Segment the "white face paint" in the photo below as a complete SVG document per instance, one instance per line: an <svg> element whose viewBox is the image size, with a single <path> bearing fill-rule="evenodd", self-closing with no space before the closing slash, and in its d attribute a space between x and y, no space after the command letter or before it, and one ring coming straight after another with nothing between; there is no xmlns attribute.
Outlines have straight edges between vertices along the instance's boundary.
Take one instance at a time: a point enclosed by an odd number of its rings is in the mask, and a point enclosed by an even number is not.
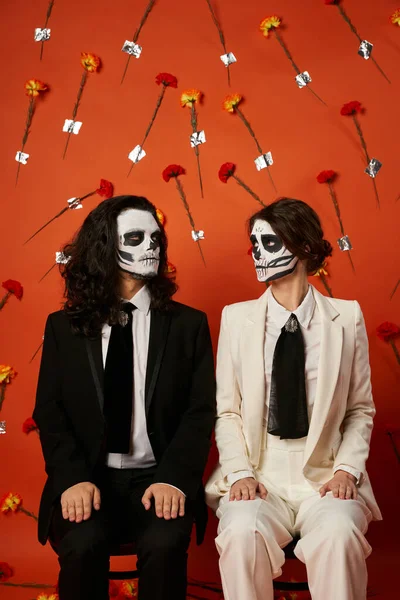
<svg viewBox="0 0 400 600"><path fill-rule="evenodd" d="M253 248L252 253L259 282L269 282L286 276L292 273L295 269L299 259L291 253L284 245L280 237L276 235L269 223L263 220L256 220L253 227L250 238Z"/></svg>
<svg viewBox="0 0 400 600"><path fill-rule="evenodd" d="M136 209L127 209L120 214L117 218L118 246L118 263L121 269L132 274L135 279L148 279L157 275L160 261L160 228L152 214L147 211Z"/></svg>

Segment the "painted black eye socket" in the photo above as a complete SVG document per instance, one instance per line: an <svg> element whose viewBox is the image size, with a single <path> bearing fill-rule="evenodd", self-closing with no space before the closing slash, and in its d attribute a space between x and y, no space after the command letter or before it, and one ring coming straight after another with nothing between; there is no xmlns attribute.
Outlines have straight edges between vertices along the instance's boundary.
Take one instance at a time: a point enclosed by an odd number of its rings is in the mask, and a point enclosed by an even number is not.
<svg viewBox="0 0 400 600"><path fill-rule="evenodd" d="M250 241L254 249L258 244L258 243L257 239L255 235L251 235L250 237Z"/></svg>
<svg viewBox="0 0 400 600"><path fill-rule="evenodd" d="M160 243L161 239L161 234L158 230L151 235L151 239L156 242Z"/></svg>
<svg viewBox="0 0 400 600"><path fill-rule="evenodd" d="M144 238L144 232L134 231L132 231L125 234L124 235L124 245L127 246L137 246L141 244L143 242Z"/></svg>
<svg viewBox="0 0 400 600"><path fill-rule="evenodd" d="M265 234L261 236L261 238L264 249L271 253L275 253L281 250L283 246L283 243L279 237L275 235L269 234Z"/></svg>

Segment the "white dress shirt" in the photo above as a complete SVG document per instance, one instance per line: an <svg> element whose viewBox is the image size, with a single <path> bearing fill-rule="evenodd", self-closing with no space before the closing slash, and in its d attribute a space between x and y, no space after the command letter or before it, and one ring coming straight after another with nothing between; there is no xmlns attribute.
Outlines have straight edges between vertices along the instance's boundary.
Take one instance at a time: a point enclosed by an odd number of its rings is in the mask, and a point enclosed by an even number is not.
<svg viewBox="0 0 400 600"><path fill-rule="evenodd" d="M138 308L133 313L132 326L133 338L134 382L131 439L131 448L129 454L108 453L106 460L107 466L120 469L133 468L146 468L155 466L156 462L148 436L145 409L145 387L151 318L150 305L151 300L149 290L145 286L129 301ZM105 367L108 348L111 332L111 326L104 323L102 331L102 346L103 366Z"/></svg>
<svg viewBox="0 0 400 600"><path fill-rule="evenodd" d="M271 287L267 290L267 307L266 332L264 350L264 363L266 383L266 395L265 426L268 422L268 409L271 385L272 365L275 347L282 328L292 314L296 315L300 325L304 341L305 355L305 374L306 392L309 422L311 421L316 392L318 369L320 355L321 321L311 286L309 286L307 294L298 308L293 311L289 311L277 302L273 295ZM230 474L227 478L230 485L245 477L254 477L254 473L250 471L239 471ZM361 477L360 473L349 465L341 464L335 468L335 472L342 469L355 476L358 484Z"/></svg>

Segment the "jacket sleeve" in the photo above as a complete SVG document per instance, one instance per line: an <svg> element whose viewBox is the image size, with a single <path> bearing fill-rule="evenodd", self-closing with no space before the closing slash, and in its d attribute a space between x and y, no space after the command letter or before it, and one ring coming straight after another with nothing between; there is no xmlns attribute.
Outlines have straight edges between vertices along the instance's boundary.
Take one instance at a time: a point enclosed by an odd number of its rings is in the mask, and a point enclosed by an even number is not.
<svg viewBox="0 0 400 600"><path fill-rule="evenodd" d="M43 349L36 398L36 402L33 417L38 426L45 463L45 469L50 481L54 496L58 496L70 487L80 482L90 481L90 476L83 453L79 447L78 442L75 438L63 405L61 366L59 352L50 314L47 320L45 331Z"/></svg>
<svg viewBox="0 0 400 600"><path fill-rule="evenodd" d="M349 465L361 473L361 484L365 470L365 466L369 453L370 441L373 425L373 419L376 412L372 397L369 360L368 341L364 320L359 304L355 301L354 305L355 313L355 350L353 359L346 413L342 424L343 434L342 441L335 459L334 469L341 464Z"/></svg>
<svg viewBox="0 0 400 600"><path fill-rule="evenodd" d="M221 326L217 354L217 405L216 440L219 453L219 460L223 476L227 477L232 474L244 470L243 477L254 476L253 469L249 456L243 430L241 411L242 400L232 358L228 318L229 307L225 307L222 314ZM233 482L232 477L228 482Z"/></svg>
<svg viewBox="0 0 400 600"><path fill-rule="evenodd" d="M210 333L207 318L203 314L196 338L191 391L188 407L171 442L163 455L154 477L154 481L166 483L174 486L180 490L189 498L194 500L199 489L211 446L211 435L215 418L215 382L213 353Z"/></svg>

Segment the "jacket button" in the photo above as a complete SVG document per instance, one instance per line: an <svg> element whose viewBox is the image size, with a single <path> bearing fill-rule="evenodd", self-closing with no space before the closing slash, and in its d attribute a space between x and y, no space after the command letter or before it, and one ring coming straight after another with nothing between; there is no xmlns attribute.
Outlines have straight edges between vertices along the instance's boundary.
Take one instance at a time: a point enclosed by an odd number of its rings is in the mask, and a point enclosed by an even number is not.
<svg viewBox="0 0 400 600"><path fill-rule="evenodd" d="M153 436L154 434L154 432L152 431L148 433L149 438Z"/></svg>

